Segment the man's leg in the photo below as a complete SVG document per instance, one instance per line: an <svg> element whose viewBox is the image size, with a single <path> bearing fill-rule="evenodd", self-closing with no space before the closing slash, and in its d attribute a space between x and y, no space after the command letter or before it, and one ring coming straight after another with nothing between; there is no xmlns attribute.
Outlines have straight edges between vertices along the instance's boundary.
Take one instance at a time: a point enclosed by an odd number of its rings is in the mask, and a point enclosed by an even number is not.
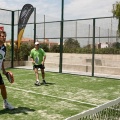
<svg viewBox="0 0 120 120"><path fill-rule="evenodd" d="M7 99L7 94L5 85L3 84L4 85L0 85L1 93L3 99Z"/></svg>
<svg viewBox="0 0 120 120"><path fill-rule="evenodd" d="M4 84L2 84L1 86L0 84L1 94L4 101L3 102L3 108L6 108L11 110L15 108L7 102L7 95L6 88Z"/></svg>
<svg viewBox="0 0 120 120"><path fill-rule="evenodd" d="M4 84L3 78L2 77L0 73L0 86L2 98L5 99L3 100L7 99L7 95L6 88Z"/></svg>

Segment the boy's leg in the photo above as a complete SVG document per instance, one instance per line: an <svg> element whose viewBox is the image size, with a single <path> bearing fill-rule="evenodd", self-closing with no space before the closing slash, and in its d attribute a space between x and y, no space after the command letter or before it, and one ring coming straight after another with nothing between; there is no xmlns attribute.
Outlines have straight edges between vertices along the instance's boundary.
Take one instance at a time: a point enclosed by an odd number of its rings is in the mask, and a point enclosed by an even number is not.
<svg viewBox="0 0 120 120"><path fill-rule="evenodd" d="M45 74L44 69L41 69L42 78L44 81L45 77Z"/></svg>
<svg viewBox="0 0 120 120"><path fill-rule="evenodd" d="M45 84L46 84L45 77L45 73L44 69L41 69L42 79L43 80L42 83Z"/></svg>
<svg viewBox="0 0 120 120"><path fill-rule="evenodd" d="M39 80L39 77L38 68L34 68L35 76L36 76L36 80Z"/></svg>
<svg viewBox="0 0 120 120"><path fill-rule="evenodd" d="M40 86L39 76L38 69L39 68L34 68L35 76L36 76L36 80L35 85Z"/></svg>

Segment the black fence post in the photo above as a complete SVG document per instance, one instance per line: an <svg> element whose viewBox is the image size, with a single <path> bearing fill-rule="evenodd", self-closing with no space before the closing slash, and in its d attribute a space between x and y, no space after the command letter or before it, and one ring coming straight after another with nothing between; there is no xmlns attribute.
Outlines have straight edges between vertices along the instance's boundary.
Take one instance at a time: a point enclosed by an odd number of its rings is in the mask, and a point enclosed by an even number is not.
<svg viewBox="0 0 120 120"><path fill-rule="evenodd" d="M13 62L14 60L14 11L12 11L12 15L11 19L12 17L11 22L11 51L12 49L11 54L11 68L15 67L14 66Z"/></svg>
<svg viewBox="0 0 120 120"><path fill-rule="evenodd" d="M93 18L93 45L92 49L93 47L92 52L92 77L94 77L94 61L95 49L95 18Z"/></svg>
<svg viewBox="0 0 120 120"><path fill-rule="evenodd" d="M63 51L63 27L64 13L64 0L62 0L62 4L61 17L61 28L60 32L61 30L60 34L61 32L60 37L60 59L59 68L59 72L62 73L62 61L63 57L62 59Z"/></svg>
<svg viewBox="0 0 120 120"><path fill-rule="evenodd" d="M36 8L34 8L34 44L36 40Z"/></svg>

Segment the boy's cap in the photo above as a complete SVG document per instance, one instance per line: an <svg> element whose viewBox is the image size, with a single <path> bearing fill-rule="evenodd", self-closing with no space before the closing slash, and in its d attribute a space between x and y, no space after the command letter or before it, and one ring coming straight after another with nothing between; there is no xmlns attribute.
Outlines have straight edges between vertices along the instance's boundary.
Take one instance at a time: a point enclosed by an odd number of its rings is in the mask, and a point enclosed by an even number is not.
<svg viewBox="0 0 120 120"><path fill-rule="evenodd" d="M35 42L35 45L38 45L39 43L40 42Z"/></svg>

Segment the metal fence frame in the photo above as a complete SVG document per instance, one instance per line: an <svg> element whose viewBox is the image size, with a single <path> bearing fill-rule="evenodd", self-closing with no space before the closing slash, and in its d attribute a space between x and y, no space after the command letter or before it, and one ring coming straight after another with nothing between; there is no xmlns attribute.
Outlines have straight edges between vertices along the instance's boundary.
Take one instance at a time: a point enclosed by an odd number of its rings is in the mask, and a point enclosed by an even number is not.
<svg viewBox="0 0 120 120"><path fill-rule="evenodd" d="M80 37L78 36L77 38L77 32L76 35L77 40L79 38L89 38L87 39L91 38L92 40L92 49L93 47L92 52L92 72L91 76L94 76L94 68L95 52L95 44L96 38L107 38L107 36L96 36L96 22L98 19L102 19L113 18L112 16L110 17L106 17L92 18L84 19L68 20L55 21L49 22L47 22L43 21L45 22L36 23L37 16L36 13L36 8L34 8L34 16L33 21L28 23L29 24L33 24L34 26L34 41L35 43L36 39L43 39L48 38L49 40L49 38L45 36L46 28L45 30L45 25L49 23L55 24L53 23L59 23L60 27L59 25L60 32L60 36L51 39L60 39L60 51L59 66L59 72L62 73L62 67L63 51L63 40L67 38L68 37L64 37L64 26L65 22L81 21L91 20L92 22L92 28L93 26L92 31L93 29L92 34L93 32L92 36L87 36L89 37L84 36ZM17 10L13 11L4 9L0 9L1 10L7 11L11 12L11 24L1 23L0 24L5 25L10 25L11 27L11 44L12 42L11 46L12 44L11 58L12 56L11 61L11 65L12 69L14 67L13 63L14 49L14 27L17 26L17 25L14 20L15 18L15 12L18 12L18 14L20 10ZM44 37L37 37L37 26L40 25L41 23L44 27L43 32L44 30ZM115 38L119 36L117 36L108 36L111 38ZM75 37L76 36L72 37L75 38Z"/></svg>

